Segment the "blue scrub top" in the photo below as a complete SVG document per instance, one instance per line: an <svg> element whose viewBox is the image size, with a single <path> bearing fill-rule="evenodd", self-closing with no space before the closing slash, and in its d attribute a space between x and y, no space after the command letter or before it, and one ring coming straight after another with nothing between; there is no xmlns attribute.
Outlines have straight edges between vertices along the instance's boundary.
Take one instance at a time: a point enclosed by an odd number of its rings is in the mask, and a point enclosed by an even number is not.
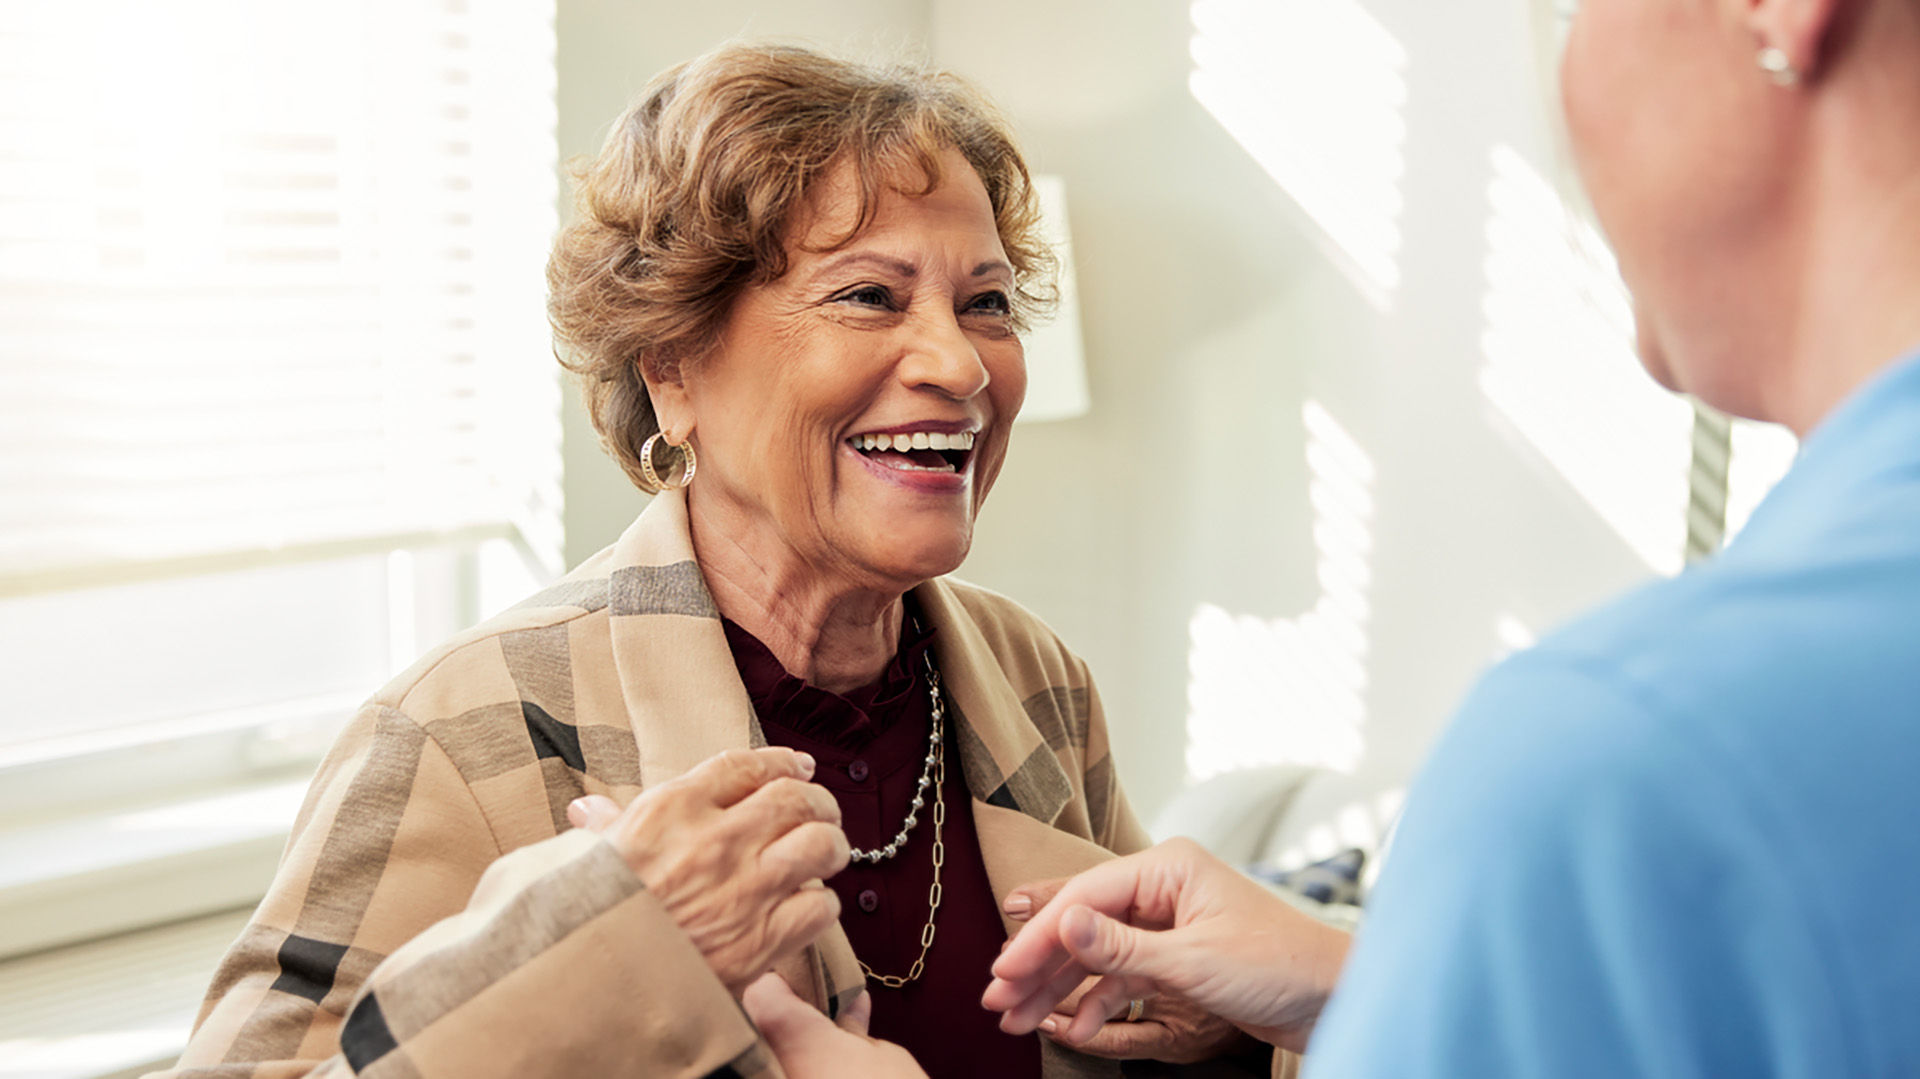
<svg viewBox="0 0 1920 1079"><path fill-rule="evenodd" d="M1841 405L1810 435L1793 467L1723 554L1605 607L1492 670L1473 691L1412 790L1393 850L1337 993L1312 1041L1305 1071L1317 1079L1449 1077L1840 1077L1920 1075L1920 719L1920 356L1888 368Z"/></svg>

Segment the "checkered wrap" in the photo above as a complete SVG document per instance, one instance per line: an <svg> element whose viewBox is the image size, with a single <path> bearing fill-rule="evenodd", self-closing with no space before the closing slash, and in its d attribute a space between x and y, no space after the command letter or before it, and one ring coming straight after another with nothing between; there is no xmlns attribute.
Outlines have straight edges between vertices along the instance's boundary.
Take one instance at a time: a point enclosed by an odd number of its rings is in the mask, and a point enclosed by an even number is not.
<svg viewBox="0 0 1920 1079"><path fill-rule="evenodd" d="M779 1066L694 946L606 843L566 825L565 805L588 792L622 802L728 748L765 744L691 549L682 495L658 495L622 539L564 580L424 658L365 705L321 766L267 897L218 970L189 1047L170 1077L366 1076L370 1079L781 1075ZM1033 878L1065 875L1148 842L1116 785L1102 713L1086 669L1042 624L1003 598L947 579L915 591L927 620L940 631L933 649L948 692L986 866L996 897ZM781 970L800 994L831 1014L865 989L846 937L835 925ZM1118 1067L1042 1044L1046 1076L1116 1076Z"/></svg>

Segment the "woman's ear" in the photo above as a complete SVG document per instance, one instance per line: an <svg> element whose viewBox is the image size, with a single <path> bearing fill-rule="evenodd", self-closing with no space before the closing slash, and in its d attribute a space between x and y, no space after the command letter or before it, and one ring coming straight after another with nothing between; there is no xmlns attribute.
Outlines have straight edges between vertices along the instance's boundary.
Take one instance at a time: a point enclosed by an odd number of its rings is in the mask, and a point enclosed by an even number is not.
<svg viewBox="0 0 1920 1079"><path fill-rule="evenodd" d="M685 442L695 425L694 407L680 364L651 362L643 358L637 362L651 402L659 429L669 444L676 445Z"/></svg>
<svg viewBox="0 0 1920 1079"><path fill-rule="evenodd" d="M1758 50L1777 50L1791 75L1790 81L1812 78L1819 74L1829 39L1844 15L1871 0L1732 0L1743 9L1744 22L1754 35Z"/></svg>

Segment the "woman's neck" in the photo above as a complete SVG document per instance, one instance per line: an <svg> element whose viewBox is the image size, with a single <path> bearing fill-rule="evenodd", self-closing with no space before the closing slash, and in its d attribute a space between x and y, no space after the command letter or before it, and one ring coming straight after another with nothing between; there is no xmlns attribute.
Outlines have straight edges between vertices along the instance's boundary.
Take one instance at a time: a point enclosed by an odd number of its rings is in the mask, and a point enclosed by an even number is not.
<svg viewBox="0 0 1920 1079"><path fill-rule="evenodd" d="M791 675L831 692L842 693L876 681L897 651L903 614L902 591L887 587L862 588L831 580L830 575L804 564L778 543L754 545L755 531L712 525L690 507L689 520L695 555L719 613L759 639Z"/></svg>

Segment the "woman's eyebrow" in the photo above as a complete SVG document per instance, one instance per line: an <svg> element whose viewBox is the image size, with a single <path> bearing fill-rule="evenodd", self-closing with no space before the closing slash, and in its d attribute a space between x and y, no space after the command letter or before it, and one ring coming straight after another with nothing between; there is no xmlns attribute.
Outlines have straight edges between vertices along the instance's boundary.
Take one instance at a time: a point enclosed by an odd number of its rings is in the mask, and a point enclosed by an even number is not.
<svg viewBox="0 0 1920 1079"><path fill-rule="evenodd" d="M852 267L869 266L908 279L917 278L919 271L918 265L910 260L868 251L864 252L847 252L830 258L818 265L809 276L818 278ZM1011 276L1012 268L1006 261L991 259L977 264L971 271L971 277L979 278L997 274Z"/></svg>
<svg viewBox="0 0 1920 1079"><path fill-rule="evenodd" d="M910 279L918 276L918 266L910 261L873 252L848 252L829 259L817 266L811 276L817 277L827 275L846 268L867 265Z"/></svg>

